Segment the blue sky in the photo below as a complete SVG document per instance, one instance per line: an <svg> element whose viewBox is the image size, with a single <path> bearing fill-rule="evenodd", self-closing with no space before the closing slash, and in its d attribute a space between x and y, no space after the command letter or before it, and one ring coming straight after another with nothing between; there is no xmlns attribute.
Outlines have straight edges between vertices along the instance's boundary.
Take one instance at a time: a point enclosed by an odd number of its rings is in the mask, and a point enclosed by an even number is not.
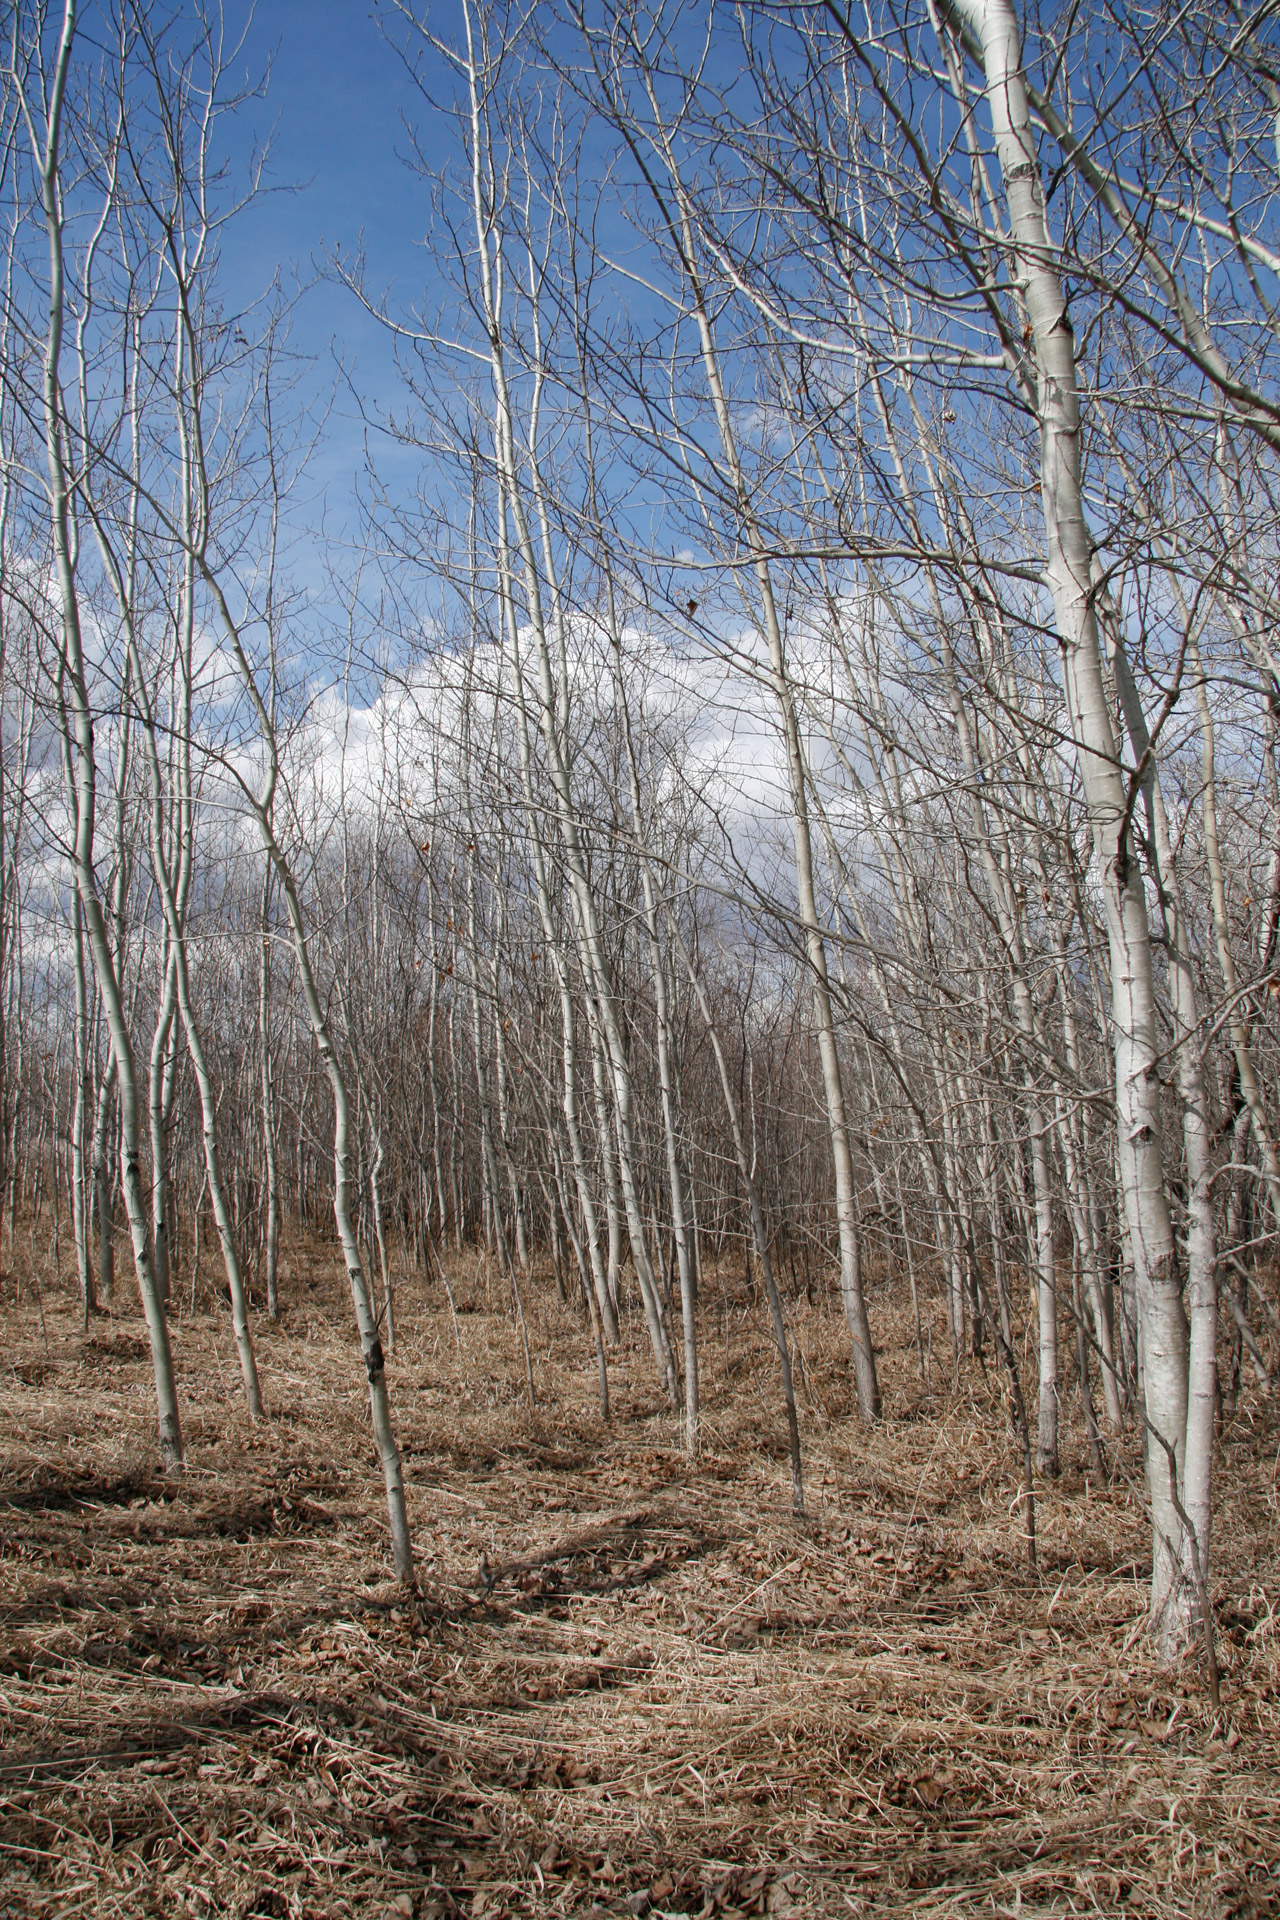
<svg viewBox="0 0 1280 1920"><path fill-rule="evenodd" d="M270 64L267 92L226 123L234 161L245 163L256 142L271 139L268 191L233 223L224 238L222 287L228 306L242 305L263 291L278 271L311 283L298 301L292 342L314 365L306 380L314 394L332 393L332 409L297 496L286 551L287 570L312 598L308 625L315 631L342 619L324 578L335 544L359 537L356 491L363 483L369 434L357 396L373 410L406 407L407 398L389 335L332 276L320 278L336 250L349 258L363 246L366 286L400 315L437 306L440 270L427 243L432 214L431 182L405 162L414 140L430 168L458 173L466 166L452 115L430 108L395 48L404 42L405 22L387 0L258 0L237 71L257 79ZM380 479L394 497L434 492L425 454L376 434L370 446ZM623 282L619 312L641 321L651 306L655 333L666 317L661 305ZM445 40L461 36L458 0L441 0L430 7L429 23ZM642 482L633 488L632 504L642 536L653 534L653 486ZM227 0L229 20L245 20L249 0ZM441 60L432 77L449 95L453 78ZM608 238L625 255L630 243L614 224ZM338 378L339 361L350 383Z"/></svg>
<svg viewBox="0 0 1280 1920"><path fill-rule="evenodd" d="M227 299L235 304L261 291L279 269L311 281L336 248L349 256L363 243L370 287L380 293L390 286L401 309L419 301L431 271L423 244L429 215L427 185L401 162L407 143L401 115L408 106L421 139L445 162L453 154L452 129L441 115L438 134L380 25L380 9L368 0L259 0L247 36L241 67L256 78L271 63L266 98L249 104L235 120L235 157L244 160L253 142L270 136L269 192L240 216L226 236L224 262ZM323 279L308 288L298 306L292 335L295 346L316 361L316 384L331 387L339 356L362 392L389 397L396 381L388 337L345 289ZM346 521L353 487L363 461L364 429L349 392L339 389L322 446L312 464L312 490L322 489L333 523Z"/></svg>

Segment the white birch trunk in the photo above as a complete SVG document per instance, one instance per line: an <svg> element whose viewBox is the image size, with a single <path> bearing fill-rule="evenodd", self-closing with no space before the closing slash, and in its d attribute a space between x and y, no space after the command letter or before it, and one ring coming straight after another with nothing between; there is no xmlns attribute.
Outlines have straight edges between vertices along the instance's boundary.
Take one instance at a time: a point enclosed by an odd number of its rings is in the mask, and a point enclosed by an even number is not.
<svg viewBox="0 0 1280 1920"><path fill-rule="evenodd" d="M135 1271L148 1331L156 1390L160 1447L167 1466L181 1466L183 1448L168 1326L156 1283L140 1160L139 1107L135 1057L114 953L98 891L94 857L96 778L94 729L83 655L63 393L60 369L66 305L61 186L61 125L77 21L76 0L65 0L42 149L37 151L49 252L49 322L44 348L43 407L54 567L61 612L61 716L73 821L72 865L110 1039L119 1090L122 1150L121 1178L132 1241Z"/></svg>
<svg viewBox="0 0 1280 1920"><path fill-rule="evenodd" d="M982 47L987 99L1008 209L1012 260L1026 307L1035 355L1035 401L1041 440L1041 487L1046 535L1046 570L1063 657L1067 700L1105 901L1110 957L1117 1121L1117 1162L1131 1246L1138 1303L1147 1423L1147 1474L1153 1521L1152 1617L1165 1647L1181 1644L1189 1629L1189 1608L1180 1569L1182 1538L1177 1481L1185 1451L1188 1380L1188 1331L1178 1278L1166 1188L1157 1067L1159 1038L1145 894L1129 840L1127 795L1104 682L1092 582L1093 552L1084 513L1074 339L1046 220L1040 172L1023 73L1017 19L1009 0L956 0Z"/></svg>

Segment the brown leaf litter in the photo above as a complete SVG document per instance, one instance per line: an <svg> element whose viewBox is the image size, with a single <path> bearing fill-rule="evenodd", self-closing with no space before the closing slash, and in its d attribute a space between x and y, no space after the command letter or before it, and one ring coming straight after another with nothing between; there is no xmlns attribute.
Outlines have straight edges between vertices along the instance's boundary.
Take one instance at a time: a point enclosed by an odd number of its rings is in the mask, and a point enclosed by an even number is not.
<svg viewBox="0 0 1280 1920"><path fill-rule="evenodd" d="M146 1915L320 1920L320 1916L742 1915L1280 1916L1280 1597L1276 1416L1247 1395L1221 1436L1216 1570L1225 1712L1212 1719L1195 1662L1161 1670L1144 1640L1145 1534L1131 1434L1101 1482L1072 1424L1062 1479L1040 1489L1041 1576L1025 1573L1016 1456L996 1380L973 1368L924 1395L904 1319L878 1298L887 1417L873 1433L857 1424L837 1320L801 1299L791 1307L805 1358L808 1518L791 1518L785 1436L766 1326L741 1295L720 1302L704 1343L704 1459L688 1467L634 1326L613 1364L615 1422L605 1429L594 1411L594 1358L584 1328L553 1301L530 1310L540 1404L526 1409L520 1341L473 1260L457 1263L460 1360L447 1304L412 1276L400 1284L392 1384L422 1583L416 1600L390 1581L381 1490L339 1274L323 1249L294 1249L285 1325L255 1323L269 1419L255 1429L238 1404L233 1350L223 1310L182 1311L174 1322L189 1466L172 1480L156 1472L147 1350L131 1304L83 1339L69 1297L45 1286L44 1319L7 1284L8 1357L0 1464L0 1916Z"/></svg>

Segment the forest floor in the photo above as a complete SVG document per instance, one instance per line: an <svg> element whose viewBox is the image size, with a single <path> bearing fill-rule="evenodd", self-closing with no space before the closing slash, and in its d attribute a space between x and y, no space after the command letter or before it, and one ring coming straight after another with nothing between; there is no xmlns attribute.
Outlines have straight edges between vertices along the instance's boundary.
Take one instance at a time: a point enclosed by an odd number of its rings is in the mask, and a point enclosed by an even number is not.
<svg viewBox="0 0 1280 1920"><path fill-rule="evenodd" d="M887 1416L874 1432L857 1423L841 1326L827 1305L794 1309L809 1393L803 1412L808 1517L792 1518L784 1425L762 1308L707 1276L704 1336L704 1456L690 1469L634 1324L612 1366L613 1424L598 1419L594 1358L581 1324L553 1301L530 1317L539 1404L528 1408L518 1335L471 1261L453 1271L458 1330L437 1290L405 1277L390 1375L421 1575L417 1601L394 1586L350 1308L329 1250L293 1248L286 1263L284 1324L256 1323L268 1419L255 1428L242 1413L226 1309L216 1300L174 1319L189 1465L180 1478L158 1474L144 1326L127 1294L83 1336L69 1295L5 1282L0 1445L0 1916L237 1916L645 1915L1280 1915L1280 1418L1250 1387L1221 1436L1216 1581L1224 1711L1210 1713L1197 1663L1160 1670L1144 1637L1147 1549L1132 1436L1097 1476L1072 1409L1060 1480L1039 1490L1040 1573L1027 1573L1016 1456L996 1376L935 1361L926 1393L906 1318L874 1295Z"/></svg>

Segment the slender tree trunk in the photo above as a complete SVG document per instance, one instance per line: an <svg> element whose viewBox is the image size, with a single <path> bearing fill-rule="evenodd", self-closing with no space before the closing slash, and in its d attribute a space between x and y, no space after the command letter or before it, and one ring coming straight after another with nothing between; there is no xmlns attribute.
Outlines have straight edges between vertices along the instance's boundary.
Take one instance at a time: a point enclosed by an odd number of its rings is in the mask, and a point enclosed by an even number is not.
<svg viewBox="0 0 1280 1920"><path fill-rule="evenodd" d="M98 1305L90 1240L89 1154L85 1151L88 1120L89 1034L86 958L84 949L82 908L77 894L71 899L75 989L75 1099L70 1147L71 1212L83 1328L87 1333L90 1317Z"/></svg>
<svg viewBox="0 0 1280 1920"><path fill-rule="evenodd" d="M374 1151L369 1170L369 1185L374 1235L383 1292L383 1315L387 1332L386 1351L392 1357L395 1351L394 1308L391 1277L385 1236L380 1178L384 1157L384 1151L381 1128L374 1126Z"/></svg>
<svg viewBox="0 0 1280 1920"><path fill-rule="evenodd" d="M279 1321L278 1274L280 1214L277 1132L271 1034L271 1001L272 969L269 925L271 868L264 871L260 924L258 1025L259 1029L262 1143L267 1193L267 1207L263 1254L268 1314L273 1322Z"/></svg>
<svg viewBox="0 0 1280 1920"><path fill-rule="evenodd" d="M151 1161L151 1217L157 1288L167 1308L170 1296L170 1253L168 1241L169 1190L170 1183L167 1088L172 1081L171 1047L173 1023L176 1010L176 976L171 955L167 955L160 1006L152 1042L149 1066L149 1106Z"/></svg>
<svg viewBox="0 0 1280 1920"><path fill-rule="evenodd" d="M294 955L313 1036L330 1085L334 1112L334 1219L348 1277L368 1383L371 1423L384 1477L392 1551L397 1576L405 1585L415 1585L412 1548L404 1493L402 1461L392 1425L383 1351L353 1224L350 1203L350 1102L346 1079L334 1046L312 966L301 906L291 868L274 832L272 806L279 776L275 726L263 700L236 623L216 575L203 553L197 554L200 568L256 719L268 768L263 790L253 807L264 851L274 871L291 931ZM203 454L195 467L203 485Z"/></svg>
<svg viewBox="0 0 1280 1920"><path fill-rule="evenodd" d="M1148 1439L1147 1468L1153 1519L1152 1621L1166 1651L1175 1651L1188 1637L1192 1617L1181 1575L1182 1539L1177 1479L1187 1440L1188 1331L1177 1270L1166 1189L1157 1064L1159 1044L1151 949L1141 872L1130 842L1130 813L1103 675L1092 578L1093 552L1084 512L1074 339L1045 214L1039 164L1022 69L1017 19L1009 0L955 0L977 36L985 65L986 93L1008 208L1012 262L1025 303L1035 356L1032 397L1040 429L1042 494L1046 535L1046 572L1062 649L1068 706L1104 893L1110 956L1117 1117L1116 1148L1138 1298Z"/></svg>
<svg viewBox="0 0 1280 1920"><path fill-rule="evenodd" d="M716 1060L719 1079L739 1171L747 1195L752 1235L768 1302L778 1356L788 1431L792 1486L792 1509L797 1516L804 1513L802 1456L790 1350L784 1312L776 1283L759 1189L749 1157L738 1104L718 1030L702 981L677 927L672 930L694 990Z"/></svg>
<svg viewBox="0 0 1280 1920"><path fill-rule="evenodd" d="M673 155L663 152L680 208L679 228L672 229L692 293L692 313L698 328L704 372L714 408L721 448L751 552L769 668L769 682L777 705L784 738L800 923L812 983L813 1005L835 1180L841 1294L851 1338L858 1402L864 1420L879 1418L880 1396L871 1333L865 1304L854 1160L831 996L825 940L818 911L808 795L808 776L794 690L786 655L766 543L751 505L751 495L738 451L712 328L695 256L690 209Z"/></svg>

